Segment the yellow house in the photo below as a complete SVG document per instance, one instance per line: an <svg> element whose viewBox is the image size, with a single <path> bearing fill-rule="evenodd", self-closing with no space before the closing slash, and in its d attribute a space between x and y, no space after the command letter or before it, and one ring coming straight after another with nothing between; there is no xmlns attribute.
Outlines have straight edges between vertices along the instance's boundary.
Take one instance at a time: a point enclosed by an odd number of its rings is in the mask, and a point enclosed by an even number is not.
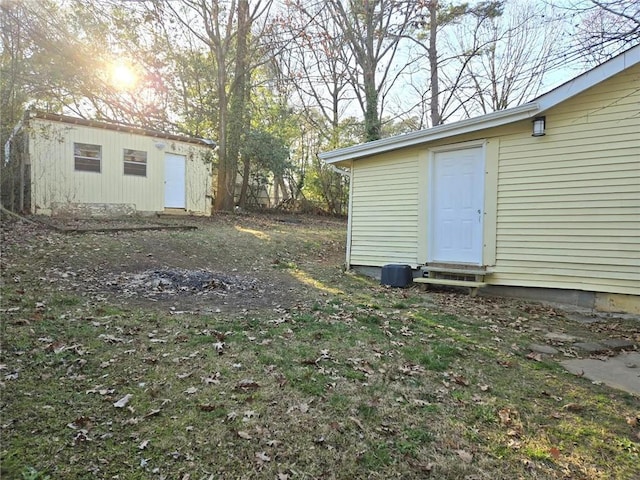
<svg viewBox="0 0 640 480"><path fill-rule="evenodd" d="M323 161L348 170L351 178L346 260L348 267L361 268L400 264L411 265L415 282L476 286L504 294L529 295L604 309L640 312L640 46L635 47L524 105L475 118L320 154Z"/></svg>
<svg viewBox="0 0 640 480"><path fill-rule="evenodd" d="M212 203L213 141L171 134L127 125L83 119L29 110L19 130L22 135L22 142L14 141L10 147L20 152L12 152L11 158L20 158L20 173L17 177L20 183L21 209L35 214L50 215L69 213L75 215L149 213L170 211L204 215L211 214Z"/></svg>

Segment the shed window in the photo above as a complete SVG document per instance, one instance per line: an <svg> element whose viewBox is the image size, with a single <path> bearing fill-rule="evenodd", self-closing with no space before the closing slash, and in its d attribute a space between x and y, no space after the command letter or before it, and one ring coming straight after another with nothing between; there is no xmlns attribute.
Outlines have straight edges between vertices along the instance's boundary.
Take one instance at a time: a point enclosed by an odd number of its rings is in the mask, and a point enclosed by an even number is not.
<svg viewBox="0 0 640 480"><path fill-rule="evenodd" d="M146 176L147 162L147 152L129 149L124 149L124 175Z"/></svg>
<svg viewBox="0 0 640 480"><path fill-rule="evenodd" d="M80 143L74 143L74 167L76 171L101 172L101 145L96 145Z"/></svg>

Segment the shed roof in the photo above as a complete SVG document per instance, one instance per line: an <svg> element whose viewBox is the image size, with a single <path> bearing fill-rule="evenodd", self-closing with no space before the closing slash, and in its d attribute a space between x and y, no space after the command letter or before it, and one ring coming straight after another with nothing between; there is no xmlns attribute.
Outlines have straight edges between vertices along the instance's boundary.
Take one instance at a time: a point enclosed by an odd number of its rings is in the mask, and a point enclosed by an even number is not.
<svg viewBox="0 0 640 480"><path fill-rule="evenodd" d="M629 68L640 63L640 44L578 76L529 102L519 106L448 124L440 125L430 128L335 150L319 153L318 156L327 163L333 164L418 145L440 139L477 131L493 127L504 125L538 116L553 107Z"/></svg>
<svg viewBox="0 0 640 480"><path fill-rule="evenodd" d="M216 147L216 142L206 139L174 134L161 131L123 123L108 121L101 121L81 118L35 110L27 111L27 119L32 118L37 118L65 123L85 126L102 129L118 131L151 137L177 141L211 147Z"/></svg>

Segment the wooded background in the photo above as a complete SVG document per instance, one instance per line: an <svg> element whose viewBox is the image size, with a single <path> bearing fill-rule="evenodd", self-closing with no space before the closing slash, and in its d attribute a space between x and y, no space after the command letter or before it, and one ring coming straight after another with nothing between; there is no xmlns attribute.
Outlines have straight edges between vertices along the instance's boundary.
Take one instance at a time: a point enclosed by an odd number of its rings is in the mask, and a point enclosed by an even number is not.
<svg viewBox="0 0 640 480"><path fill-rule="evenodd" d="M100 120L112 120L177 133L216 140L215 210L251 207L250 186L269 185L274 206L345 214L349 179L320 162L316 153L421 129L515 106L640 42L640 3L623 0L500 0L462 3L433 0L106 0L2 0L1 5L0 135L3 146L28 107ZM3 183L12 165L2 148Z"/></svg>

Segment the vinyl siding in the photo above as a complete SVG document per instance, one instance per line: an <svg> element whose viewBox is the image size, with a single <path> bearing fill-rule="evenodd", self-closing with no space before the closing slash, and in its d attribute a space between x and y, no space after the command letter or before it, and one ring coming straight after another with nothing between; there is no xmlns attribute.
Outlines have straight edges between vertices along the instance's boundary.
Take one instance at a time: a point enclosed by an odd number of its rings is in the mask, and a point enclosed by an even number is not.
<svg viewBox="0 0 640 480"><path fill-rule="evenodd" d="M488 278L491 283L506 285L563 288L640 295L640 118L638 114L640 101L640 67L636 66L546 112L547 135L535 138L529 135L530 124L523 123L521 130L501 136L499 154L497 236L495 273Z"/></svg>
<svg viewBox="0 0 640 480"><path fill-rule="evenodd" d="M207 198L211 190L211 165L203 160L208 148L186 143L156 138L119 131L108 130L41 119L31 119L29 147L32 179L32 208L35 213L50 214L57 205L72 204L132 204L138 212L155 212L164 210L164 153L174 153L186 156L186 189L187 211L203 214L209 213L210 202ZM74 166L74 146L76 142L102 146L101 172L75 171ZM146 176L125 175L123 153L124 148L147 152ZM159 142L166 144L162 150L154 145Z"/></svg>
<svg viewBox="0 0 640 480"><path fill-rule="evenodd" d="M487 145L487 177L485 185L485 223L483 260L493 271L485 281L498 285L571 289L610 293L640 295L640 114L640 65L636 65L546 112L546 136L533 138L528 120L353 161L349 264L354 265L381 266L388 263L406 263L416 266L425 261L428 218L427 185L429 152L437 147L484 139Z"/></svg>
<svg viewBox="0 0 640 480"><path fill-rule="evenodd" d="M418 220L418 152L408 150L400 154L390 155L376 159L364 159L357 162L352 172L352 187L351 234L350 265L381 266L390 263L404 263L416 265Z"/></svg>

